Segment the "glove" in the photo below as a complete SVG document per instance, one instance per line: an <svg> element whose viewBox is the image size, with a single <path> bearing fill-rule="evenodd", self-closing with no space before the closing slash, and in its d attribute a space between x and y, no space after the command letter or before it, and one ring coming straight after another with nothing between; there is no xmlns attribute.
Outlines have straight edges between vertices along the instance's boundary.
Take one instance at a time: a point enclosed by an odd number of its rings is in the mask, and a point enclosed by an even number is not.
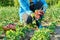
<svg viewBox="0 0 60 40"><path fill-rule="evenodd" d="M40 19L40 16L44 15L44 12L41 10L35 10L35 17L36 19Z"/></svg>
<svg viewBox="0 0 60 40"><path fill-rule="evenodd" d="M42 10L38 10L38 14L42 16L43 14L44 16L44 12Z"/></svg>

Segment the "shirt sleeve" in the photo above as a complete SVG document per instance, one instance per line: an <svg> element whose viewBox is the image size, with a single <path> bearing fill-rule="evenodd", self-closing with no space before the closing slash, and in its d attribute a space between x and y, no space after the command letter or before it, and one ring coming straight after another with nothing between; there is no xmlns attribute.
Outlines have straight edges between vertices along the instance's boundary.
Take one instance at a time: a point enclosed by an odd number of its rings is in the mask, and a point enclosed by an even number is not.
<svg viewBox="0 0 60 40"><path fill-rule="evenodd" d="M24 11L25 12L29 14L32 12L29 7L29 6L28 2L30 1L24 0L19 0L20 7L22 7Z"/></svg>

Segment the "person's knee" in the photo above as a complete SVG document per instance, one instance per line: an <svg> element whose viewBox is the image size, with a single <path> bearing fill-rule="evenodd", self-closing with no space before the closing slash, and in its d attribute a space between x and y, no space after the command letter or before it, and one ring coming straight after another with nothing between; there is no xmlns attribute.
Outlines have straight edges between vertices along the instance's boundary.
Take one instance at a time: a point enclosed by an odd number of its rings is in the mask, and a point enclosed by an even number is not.
<svg viewBox="0 0 60 40"><path fill-rule="evenodd" d="M29 15L26 21L27 24L32 23L32 17L30 16Z"/></svg>

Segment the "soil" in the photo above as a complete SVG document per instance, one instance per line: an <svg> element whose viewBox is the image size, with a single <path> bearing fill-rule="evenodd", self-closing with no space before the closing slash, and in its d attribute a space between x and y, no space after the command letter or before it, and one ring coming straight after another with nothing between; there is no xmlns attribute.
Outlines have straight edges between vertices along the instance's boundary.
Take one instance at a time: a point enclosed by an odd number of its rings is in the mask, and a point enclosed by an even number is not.
<svg viewBox="0 0 60 40"><path fill-rule="evenodd" d="M51 36L51 40L60 40L60 26L57 26L55 30L55 34Z"/></svg>

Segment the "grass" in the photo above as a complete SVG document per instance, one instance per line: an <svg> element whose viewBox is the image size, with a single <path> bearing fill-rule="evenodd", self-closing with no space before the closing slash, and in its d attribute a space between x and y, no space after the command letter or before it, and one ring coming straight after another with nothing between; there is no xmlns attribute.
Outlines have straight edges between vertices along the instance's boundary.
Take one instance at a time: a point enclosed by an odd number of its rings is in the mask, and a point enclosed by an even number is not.
<svg viewBox="0 0 60 40"><path fill-rule="evenodd" d="M3 26L8 24L11 23L16 23L20 25L19 18L18 8L14 7L0 7L0 31L1 33L0 34L3 32L1 31ZM49 24L53 22L57 22L57 24L60 24L60 8L55 6L51 6L51 7L47 9L46 14L45 13L44 17L42 21L46 23ZM47 23L47 22L48 22L49 23ZM30 27L30 26L29 25L29 27Z"/></svg>
<svg viewBox="0 0 60 40"><path fill-rule="evenodd" d="M18 22L19 20L18 12L18 8L12 7L1 7L0 10L0 26L2 26L2 25L14 22Z"/></svg>
<svg viewBox="0 0 60 40"><path fill-rule="evenodd" d="M9 23L19 23L19 19L18 8L14 7L1 7L0 10L0 27L4 25L7 25ZM47 9L46 14L45 13L43 21L50 23L53 22L57 22L59 25L60 21L60 8L52 6L51 7Z"/></svg>
<svg viewBox="0 0 60 40"><path fill-rule="evenodd" d="M60 8L56 6L51 6L51 7L47 9L46 14L44 16L44 20L42 20L48 22L48 24L52 22L57 22L55 23L60 24Z"/></svg>

